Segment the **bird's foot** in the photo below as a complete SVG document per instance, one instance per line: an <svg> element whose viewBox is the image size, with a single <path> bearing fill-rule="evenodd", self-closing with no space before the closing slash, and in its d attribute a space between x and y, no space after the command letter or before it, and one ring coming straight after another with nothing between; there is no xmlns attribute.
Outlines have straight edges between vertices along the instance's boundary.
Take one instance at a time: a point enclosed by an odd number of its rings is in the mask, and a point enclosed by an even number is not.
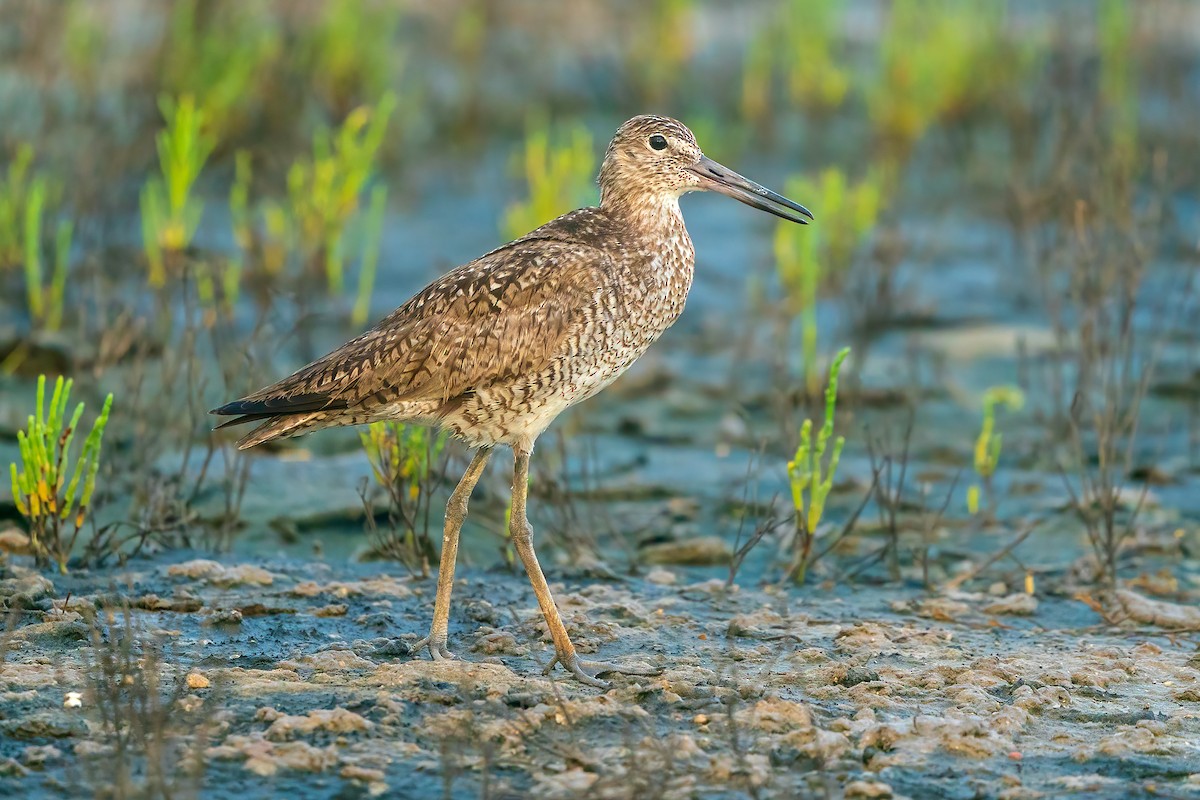
<svg viewBox="0 0 1200 800"><path fill-rule="evenodd" d="M662 669L648 666L621 665L595 661L582 661L574 653L566 658L557 653L543 671L543 675L548 675L556 665L560 664L579 681L587 685L602 689L611 688L611 683L601 680L598 676L612 673L646 677L661 674Z"/></svg>
<svg viewBox="0 0 1200 800"><path fill-rule="evenodd" d="M431 656L434 661L448 660L453 660L457 658L447 647L447 640L445 636L437 636L431 633L430 635L411 645L409 653L416 656L422 649L428 648Z"/></svg>

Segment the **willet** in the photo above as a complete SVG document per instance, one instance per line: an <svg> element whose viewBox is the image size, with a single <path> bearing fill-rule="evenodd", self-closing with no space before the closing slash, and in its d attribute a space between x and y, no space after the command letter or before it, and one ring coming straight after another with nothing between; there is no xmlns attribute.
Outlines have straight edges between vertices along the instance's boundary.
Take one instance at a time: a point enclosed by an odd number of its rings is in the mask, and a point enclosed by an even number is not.
<svg viewBox="0 0 1200 800"><path fill-rule="evenodd" d="M514 453L511 540L526 570L557 652L545 672L558 663L585 684L607 686L596 676L608 673L649 674L644 669L579 661L535 553L526 507L528 463L536 439L563 410L598 393L624 372L681 314L693 279L694 249L677 201L685 192L713 190L792 222L806 224L810 211L705 157L689 128L674 119L645 115L624 122L608 146L599 174L600 206L574 210L436 280L370 330L281 381L214 410L214 414L239 416L220 425L263 422L239 442L240 449L326 427L399 420L446 428L476 451L447 505L434 614L430 634L412 649L428 648L434 659L453 658L447 647L449 610L458 541L470 497L495 445L508 445Z"/></svg>

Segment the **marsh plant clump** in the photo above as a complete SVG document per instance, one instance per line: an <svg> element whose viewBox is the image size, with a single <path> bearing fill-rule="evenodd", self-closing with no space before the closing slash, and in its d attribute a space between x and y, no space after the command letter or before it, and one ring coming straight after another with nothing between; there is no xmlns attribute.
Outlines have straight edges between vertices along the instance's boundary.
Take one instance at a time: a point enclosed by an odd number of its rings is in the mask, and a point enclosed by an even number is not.
<svg viewBox="0 0 1200 800"><path fill-rule="evenodd" d="M26 429L18 432L20 463L10 463L12 493L18 511L28 523L32 551L39 565L44 567L52 565L66 574L68 561L91 512L99 467L101 446L113 399L109 394L85 439L82 449L77 455L72 452L72 446L81 424L86 404L79 402L68 419L67 410L73 381L57 377L47 406L45 375L38 379L35 413L29 416Z"/></svg>
<svg viewBox="0 0 1200 800"><path fill-rule="evenodd" d="M329 291L335 295L344 291L346 254L344 237L347 227L360 211L362 200L373 177L390 118L397 105L396 95L387 92L375 106L361 106L351 111L336 131L321 128L314 136L311 157L294 161L287 175L289 221L306 275L323 274ZM373 197L372 208L379 214L385 194ZM364 291L368 292L374 269L370 273L363 271ZM378 240L368 244L368 249L378 248Z"/></svg>
<svg viewBox="0 0 1200 800"><path fill-rule="evenodd" d="M543 121L535 118L528 124L523 151L515 161L528 192L528 198L511 204L505 212L502 233L509 238L518 237L563 213L586 203L593 190L596 163L592 138L586 129L578 124L562 129L553 129Z"/></svg>
<svg viewBox="0 0 1200 800"><path fill-rule="evenodd" d="M981 512L981 496L986 499L988 517L994 516L994 497L992 478L999 463L1004 436L996 428L996 412L998 408L1006 408L1012 411L1020 411L1024 404L1024 395L1018 387L1002 386L989 388L985 393L982 403L983 410L981 428L975 444L973 460L973 467L980 481L968 487L967 502L969 514L975 515Z"/></svg>
<svg viewBox="0 0 1200 800"><path fill-rule="evenodd" d="M786 464L795 518L795 535L794 554L789 574L797 583L803 583L812 560L814 542L818 535L828 497L834 482L846 437L839 435L834 439L834 430L839 374L850 349L844 347L834 358L829 369L829 376L825 391L824 422L814 435L812 419L805 419L800 428L799 441L794 457Z"/></svg>
<svg viewBox="0 0 1200 800"><path fill-rule="evenodd" d="M35 152L29 143L21 143L0 180L0 273L19 264L24 279L26 310L32 326L43 331L57 331L62 325L74 226L69 218L58 218L62 201L62 186L44 170L34 169ZM47 276L47 262L51 265Z"/></svg>
<svg viewBox="0 0 1200 800"><path fill-rule="evenodd" d="M797 178L788 182L787 190L793 196L813 197L823 210L823 222L810 231L793 225L780 224L776 226L774 245L776 271L783 290L788 314L800 322L800 355L803 366L803 386L807 397L817 397L820 391L817 308L821 294L845 283L848 271L861 246L874 230L884 203L884 178L876 171L852 184L841 170L832 168L822 172L817 179Z"/></svg>
<svg viewBox="0 0 1200 800"><path fill-rule="evenodd" d="M149 268L148 280L152 286L163 287L167 280L167 261L174 262L191 243L201 220L204 204L194 191L196 182L216 144L215 138L207 132L207 114L192 95L185 95L176 100L168 96L160 97L159 104L166 126L156 138L160 175L151 178L143 188L141 198L143 240Z"/></svg>
<svg viewBox="0 0 1200 800"><path fill-rule="evenodd" d="M366 487L361 492L368 511L368 525L372 532L372 555L398 561L415 574L428 575L431 563L438 557L429 531L438 521L431 519L433 494L446 474L446 446L448 434L420 426L398 422L375 422L360 433L360 442L369 462L375 483L383 489L387 498L387 527L380 530L374 520Z"/></svg>

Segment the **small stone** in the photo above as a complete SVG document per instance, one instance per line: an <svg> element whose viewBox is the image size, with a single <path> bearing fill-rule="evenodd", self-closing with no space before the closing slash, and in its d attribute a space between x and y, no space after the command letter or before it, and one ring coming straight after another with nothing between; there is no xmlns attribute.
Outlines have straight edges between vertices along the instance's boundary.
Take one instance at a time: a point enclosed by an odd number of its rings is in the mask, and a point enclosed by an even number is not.
<svg viewBox="0 0 1200 800"><path fill-rule="evenodd" d="M640 559L647 564L668 564L698 566L704 566L728 564L732 558L732 553L728 544L724 539L714 536L706 536L676 541L651 544L640 548Z"/></svg>
<svg viewBox="0 0 1200 800"><path fill-rule="evenodd" d="M62 752L56 747L52 745L42 745L38 746L29 746L25 748L22 753L22 760L25 765L36 768L40 768L47 763L57 761L62 758Z"/></svg>
<svg viewBox="0 0 1200 800"><path fill-rule="evenodd" d="M339 707L334 709L309 711L306 716L281 715L274 720L265 735L266 739L274 741L285 741L319 730L340 734L362 732L371 728L372 724L360 715Z"/></svg>
<svg viewBox="0 0 1200 800"><path fill-rule="evenodd" d="M79 708L83 706L81 692L71 691L66 693L63 704L64 708Z"/></svg>
<svg viewBox="0 0 1200 800"><path fill-rule="evenodd" d="M284 669L297 669L308 668L327 673L344 670L373 670L377 665L350 650L336 648L305 655L292 660L280 662L278 666Z"/></svg>
<svg viewBox="0 0 1200 800"><path fill-rule="evenodd" d="M201 689L205 689L209 688L211 684L209 679L204 675L198 672L192 671L186 677L187 687L194 690Z"/></svg>
<svg viewBox="0 0 1200 800"><path fill-rule="evenodd" d="M1029 616L1035 613L1038 607L1038 601L1035 596L1024 593L1013 593L984 606L983 611L988 614L999 615Z"/></svg>
<svg viewBox="0 0 1200 800"><path fill-rule="evenodd" d="M847 784L844 790L844 798L861 798L869 800L892 798L893 794L892 788L888 784L878 781L857 780Z"/></svg>
<svg viewBox="0 0 1200 800"><path fill-rule="evenodd" d="M319 617L336 617L345 616L348 611L348 604L330 604L314 610L314 614Z"/></svg>
<svg viewBox="0 0 1200 800"><path fill-rule="evenodd" d="M693 719L693 723L697 725L707 725L710 721L708 716L704 714L697 714Z"/></svg>
<svg viewBox="0 0 1200 800"><path fill-rule="evenodd" d="M215 561L206 559L196 559L184 563L172 565L166 569L167 576L203 580L214 585L225 587L237 585L251 585L264 586L273 584L275 575L259 567L251 565L241 565L227 567Z"/></svg>
<svg viewBox="0 0 1200 800"><path fill-rule="evenodd" d="M65 738L76 735L82 730L82 721L77 719L75 715L69 715L58 711L50 712L43 711L21 718L16 718L4 721L0 726L2 732L13 739L30 740L53 738Z"/></svg>
<svg viewBox="0 0 1200 800"><path fill-rule="evenodd" d="M1117 603L1126 616L1136 622L1173 630L1200 630L1200 608L1150 599L1132 591L1119 589L1114 594Z"/></svg>
<svg viewBox="0 0 1200 800"><path fill-rule="evenodd" d="M0 550L13 555L32 555L31 541L28 535L15 527L8 527L0 532Z"/></svg>
<svg viewBox="0 0 1200 800"><path fill-rule="evenodd" d="M950 622L955 622L969 615L971 609L966 603L946 597L932 597L911 603L898 602L893 604L893 609L900 612L907 610L915 611L919 616L939 621Z"/></svg>
<svg viewBox="0 0 1200 800"><path fill-rule="evenodd" d="M587 796L591 787L600 777L596 774L577 767L573 767L561 773L543 773L535 774L534 778L536 782L530 796L551 797Z"/></svg>
<svg viewBox="0 0 1200 800"><path fill-rule="evenodd" d="M217 609L205 620L205 624L212 626L225 625L240 625L243 621L243 613L238 609Z"/></svg>
<svg viewBox="0 0 1200 800"><path fill-rule="evenodd" d="M646 576L646 580L651 583L664 586L676 584L677 579L676 574L660 567L656 567L648 572Z"/></svg>
<svg viewBox="0 0 1200 800"><path fill-rule="evenodd" d="M0 580L0 605L10 608L31 607L40 600L53 596L55 592L53 583L42 575L36 574L31 574L24 576Z"/></svg>
<svg viewBox="0 0 1200 800"><path fill-rule="evenodd" d="M361 784L365 784L369 796L376 797L384 794L388 791L389 787L385 779L385 773L381 770L364 767L353 764L346 764L340 772L342 778L355 781Z"/></svg>
<svg viewBox="0 0 1200 800"><path fill-rule="evenodd" d="M200 709L204 703L204 699L194 694L188 694L179 699L178 704L179 708L186 713L193 713Z"/></svg>

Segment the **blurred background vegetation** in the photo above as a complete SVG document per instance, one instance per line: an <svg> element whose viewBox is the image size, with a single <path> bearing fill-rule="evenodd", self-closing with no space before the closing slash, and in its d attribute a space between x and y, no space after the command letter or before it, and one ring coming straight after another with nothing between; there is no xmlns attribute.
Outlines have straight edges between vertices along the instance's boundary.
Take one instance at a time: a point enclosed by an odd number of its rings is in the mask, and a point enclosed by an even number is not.
<svg viewBox="0 0 1200 800"><path fill-rule="evenodd" d="M970 3L965 0L545 2L2 0L0 25L0 461L16 461L39 375L68 375L93 417L113 393L89 524L92 561L172 546L381 553L424 572L429 514L416 498L445 492L445 457L403 457L394 449L431 443L399 428L359 438L333 432L291 443L254 463L209 429L208 408L283 375L358 332L439 273L596 196L594 178L604 142L633 113L667 113L687 122L709 155L811 207L816 226L777 226L721 198L684 200L699 259L690 313L623 382L559 423L560 442L543 446L533 479L548 532L563 558L678 559L756 564L763 574L902 577L927 583L972 571L996 551L1021 580L1071 571L1108 584L1165 556L1176 570L1197 542L1200 435L1195 281L1200 163L1200 7L1183 0ZM831 359L849 344L836 411L846 451L819 480L818 512L794 490L800 431L819 427ZM475 557L505 550L501 500L482 523L495 537ZM1 486L0 516L22 522L24 501ZM365 527L405 525L366 548Z"/></svg>

